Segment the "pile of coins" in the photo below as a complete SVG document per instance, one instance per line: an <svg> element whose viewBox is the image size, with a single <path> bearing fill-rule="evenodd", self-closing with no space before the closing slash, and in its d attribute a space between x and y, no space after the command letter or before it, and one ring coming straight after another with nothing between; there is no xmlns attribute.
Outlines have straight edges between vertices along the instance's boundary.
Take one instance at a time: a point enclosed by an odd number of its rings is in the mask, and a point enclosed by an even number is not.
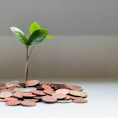
<svg viewBox="0 0 118 118"><path fill-rule="evenodd" d="M87 103L88 101L86 100L87 96L87 93L83 92L83 89L79 86L62 83L52 82L54 83L40 83L40 81L38 80L29 80L25 83L26 82L14 81L7 83L0 83L0 102L6 102L4 103L8 106L15 106L19 105L26 106L37 106L35 105L39 102L50 103L68 103L72 102L77 103Z"/></svg>

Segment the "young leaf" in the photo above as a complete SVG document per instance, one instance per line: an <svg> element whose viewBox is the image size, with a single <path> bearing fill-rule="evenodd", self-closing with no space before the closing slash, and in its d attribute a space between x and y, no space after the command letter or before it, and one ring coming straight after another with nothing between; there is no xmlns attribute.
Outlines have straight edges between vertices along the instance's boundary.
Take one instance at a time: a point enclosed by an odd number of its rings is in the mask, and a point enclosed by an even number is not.
<svg viewBox="0 0 118 118"><path fill-rule="evenodd" d="M39 29L41 30L37 30L32 33L28 40L28 45L32 45L37 44L43 41L47 35L48 34L48 30L46 29Z"/></svg>
<svg viewBox="0 0 118 118"><path fill-rule="evenodd" d="M24 44L27 45L27 38L25 34L24 35L23 30L22 32L19 28L15 27L10 27L10 29L16 37L17 38Z"/></svg>
<svg viewBox="0 0 118 118"><path fill-rule="evenodd" d="M45 39L50 39L55 37L51 35L47 35Z"/></svg>
<svg viewBox="0 0 118 118"><path fill-rule="evenodd" d="M31 35L34 31L41 29L41 27L37 22L33 22L30 26L29 31Z"/></svg>

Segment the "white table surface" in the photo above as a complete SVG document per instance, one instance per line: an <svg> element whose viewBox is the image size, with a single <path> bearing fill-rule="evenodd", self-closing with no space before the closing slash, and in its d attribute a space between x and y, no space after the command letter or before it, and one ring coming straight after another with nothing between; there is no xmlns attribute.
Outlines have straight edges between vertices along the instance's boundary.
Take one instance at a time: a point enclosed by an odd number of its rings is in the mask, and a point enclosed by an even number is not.
<svg viewBox="0 0 118 118"><path fill-rule="evenodd" d="M14 118L118 118L118 82L83 82L85 83L79 82L71 82L71 84L78 85L80 85L88 95L87 99L88 101L89 102L84 104L72 103L60 103L50 104L42 103L38 103L37 106L33 107L14 106L13 107L9 106L4 106L6 105L2 102L0 102L0 117L3 118L9 118L7 117Z"/></svg>

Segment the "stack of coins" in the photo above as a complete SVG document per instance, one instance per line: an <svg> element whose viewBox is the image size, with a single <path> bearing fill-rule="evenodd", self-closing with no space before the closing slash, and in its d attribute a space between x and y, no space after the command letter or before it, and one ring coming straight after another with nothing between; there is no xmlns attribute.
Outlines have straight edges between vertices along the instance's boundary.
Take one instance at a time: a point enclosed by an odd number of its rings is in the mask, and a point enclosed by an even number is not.
<svg viewBox="0 0 118 118"><path fill-rule="evenodd" d="M8 106L15 106L19 105L26 106L36 106L36 104L40 102L47 103L72 103L70 102L79 103L87 103L88 101L86 100L87 96L87 93L82 91L84 90L79 86L62 83L58 83L54 82L50 83L42 83L38 80L28 80L25 84L25 82L16 81L18 82L11 81L13 82L5 83L0 83L0 102L6 102L4 103ZM26 87L25 85L26 83Z"/></svg>

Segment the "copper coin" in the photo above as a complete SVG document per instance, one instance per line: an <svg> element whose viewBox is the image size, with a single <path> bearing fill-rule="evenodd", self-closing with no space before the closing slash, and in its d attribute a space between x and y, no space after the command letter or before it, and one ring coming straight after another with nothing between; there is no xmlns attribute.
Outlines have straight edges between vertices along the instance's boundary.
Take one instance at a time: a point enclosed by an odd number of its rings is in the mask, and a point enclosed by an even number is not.
<svg viewBox="0 0 118 118"><path fill-rule="evenodd" d="M23 96L21 92L16 92L12 94L14 95L12 96L19 98L23 98Z"/></svg>
<svg viewBox="0 0 118 118"><path fill-rule="evenodd" d="M51 89L51 86L46 84L43 84L41 85L43 89L48 90L46 89Z"/></svg>
<svg viewBox="0 0 118 118"><path fill-rule="evenodd" d="M62 99L66 98L66 94L60 93L56 93L52 94L52 96L58 99Z"/></svg>
<svg viewBox="0 0 118 118"><path fill-rule="evenodd" d="M57 89L55 92L57 93L68 94L70 91L67 89Z"/></svg>
<svg viewBox="0 0 118 118"><path fill-rule="evenodd" d="M12 96L12 92L6 92L8 91L4 92L1 92L0 94L0 98L12 97L10 96Z"/></svg>
<svg viewBox="0 0 118 118"><path fill-rule="evenodd" d="M86 97L87 95L85 92L73 90L70 90L70 95L83 97Z"/></svg>
<svg viewBox="0 0 118 118"><path fill-rule="evenodd" d="M76 99L74 100L73 101L73 102L78 103L87 103L89 101L82 99Z"/></svg>
<svg viewBox="0 0 118 118"><path fill-rule="evenodd" d="M79 91L83 89L79 86L72 85L66 84L67 87L72 90L78 90Z"/></svg>
<svg viewBox="0 0 118 118"><path fill-rule="evenodd" d="M9 88L15 87L15 85L13 84L6 84L6 87Z"/></svg>
<svg viewBox="0 0 118 118"><path fill-rule="evenodd" d="M35 86L41 82L38 80L28 80L26 83L27 86Z"/></svg>
<svg viewBox="0 0 118 118"><path fill-rule="evenodd" d="M39 95L46 95L43 91L39 90L35 90L31 92L34 94Z"/></svg>
<svg viewBox="0 0 118 118"><path fill-rule="evenodd" d="M5 103L6 102L11 101L15 101L19 99L12 97L7 97L9 98L4 98Z"/></svg>
<svg viewBox="0 0 118 118"><path fill-rule="evenodd" d="M9 100L11 101L7 101L6 104L8 106L16 106L20 104L22 102L19 100Z"/></svg>
<svg viewBox="0 0 118 118"><path fill-rule="evenodd" d="M33 99L24 99L24 101L26 101L37 102L40 100L35 98Z"/></svg>
<svg viewBox="0 0 118 118"><path fill-rule="evenodd" d="M49 103L53 103L57 102L57 98L53 97L54 96L50 96L46 95L48 96L43 96L42 99L44 102Z"/></svg>
<svg viewBox="0 0 118 118"><path fill-rule="evenodd" d="M21 105L26 106L36 106L36 102L28 101L21 101Z"/></svg>
<svg viewBox="0 0 118 118"><path fill-rule="evenodd" d="M5 100L1 98L0 97L0 102L4 102Z"/></svg>
<svg viewBox="0 0 118 118"><path fill-rule="evenodd" d="M29 92L25 93L22 93L23 97L34 97L37 96Z"/></svg>
<svg viewBox="0 0 118 118"><path fill-rule="evenodd" d="M6 89L6 86L0 86L0 90L5 89Z"/></svg>
<svg viewBox="0 0 118 118"><path fill-rule="evenodd" d="M36 97L32 97L35 99L42 100L42 96L34 96Z"/></svg>
<svg viewBox="0 0 118 118"><path fill-rule="evenodd" d="M5 85L5 83L0 83L0 87L4 87Z"/></svg>
<svg viewBox="0 0 118 118"><path fill-rule="evenodd" d="M65 100L70 100L72 98L68 95L67 94Z"/></svg>
<svg viewBox="0 0 118 118"><path fill-rule="evenodd" d="M45 89L44 92L45 93L49 95L51 95L56 92L52 89Z"/></svg>
<svg viewBox="0 0 118 118"><path fill-rule="evenodd" d="M52 87L56 90L62 88L66 88L64 83L60 83L56 82L55 84L54 82L50 84L51 86Z"/></svg>

